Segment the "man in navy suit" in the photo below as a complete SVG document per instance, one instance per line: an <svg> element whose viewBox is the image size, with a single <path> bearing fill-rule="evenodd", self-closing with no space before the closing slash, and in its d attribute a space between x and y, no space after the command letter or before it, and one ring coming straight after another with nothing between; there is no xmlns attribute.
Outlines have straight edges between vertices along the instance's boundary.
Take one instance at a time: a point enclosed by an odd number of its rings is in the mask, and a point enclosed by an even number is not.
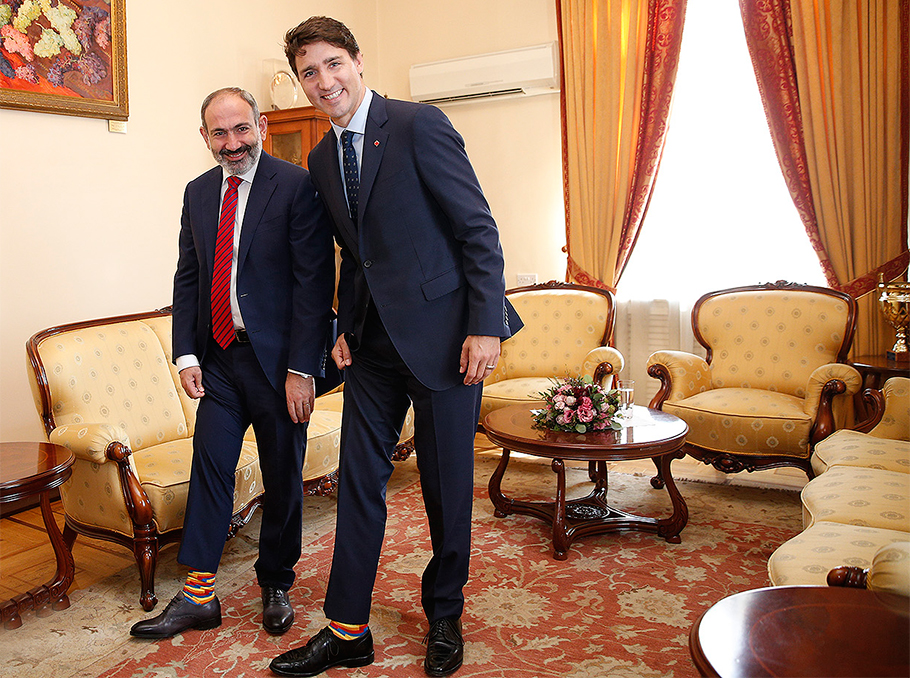
<svg viewBox="0 0 910 678"><path fill-rule="evenodd" d="M362 666L374 661L373 640L368 626L372 594L385 528L385 487L393 468L390 458L411 402L415 413L415 446L433 553L422 577L421 603L430 624L425 669L430 676L446 676L461 667L463 654L461 622L469 564L473 478L473 446L481 399L482 379L493 371L500 354L500 342L522 326L505 298L504 263L496 226L465 151L464 142L441 111L430 106L385 99L364 87L362 55L352 34L342 23L325 17L312 17L287 33L284 50L311 104L331 117L333 128L310 153L307 166L333 220L342 258L338 294L338 338L331 355L345 374L338 509L333 562L323 609L331 623L304 646L281 655L270 666L279 675L312 676L334 666Z"/></svg>
<svg viewBox="0 0 910 678"><path fill-rule="evenodd" d="M173 350L184 391L199 402L193 441L194 450L183 535L178 560L191 568L185 585L159 616L133 625L132 636L163 639L186 630L212 628L221 624L220 603L214 593L214 578L229 530L237 465L245 432L251 423L256 437L264 489L258 559L254 565L262 592L264 629L273 634L285 633L295 617L288 595L302 548L302 471L308 422L314 403L314 377L323 374L334 283L334 254L331 225L306 170L261 152L268 124L251 95L238 87L215 91L203 102L201 135L219 165L188 184L185 192L173 302Z"/></svg>

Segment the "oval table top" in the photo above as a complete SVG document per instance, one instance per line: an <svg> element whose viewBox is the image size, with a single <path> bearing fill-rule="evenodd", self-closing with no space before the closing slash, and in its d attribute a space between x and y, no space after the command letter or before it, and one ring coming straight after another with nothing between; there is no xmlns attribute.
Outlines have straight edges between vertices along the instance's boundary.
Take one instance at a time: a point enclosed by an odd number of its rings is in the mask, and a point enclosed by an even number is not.
<svg viewBox="0 0 910 678"><path fill-rule="evenodd" d="M688 432L688 427L682 419L656 409L634 406L632 419L617 431L610 430L583 434L538 429L533 426L532 409L526 405L513 405L492 411L484 418L484 427L490 440L505 448L547 458L592 461L605 461L650 458L677 451L683 443Z"/></svg>
<svg viewBox="0 0 910 678"><path fill-rule="evenodd" d="M0 442L0 502L11 502L60 486L69 476L70 470L75 460L73 453L67 448L57 444L42 442Z"/></svg>
<svg viewBox="0 0 910 678"><path fill-rule="evenodd" d="M691 630L689 640L690 654L702 676L720 676L724 678L753 678L763 676L907 676L910 662L908 610L906 597L853 588L814 586L765 587L735 594L721 600L703 613Z"/></svg>

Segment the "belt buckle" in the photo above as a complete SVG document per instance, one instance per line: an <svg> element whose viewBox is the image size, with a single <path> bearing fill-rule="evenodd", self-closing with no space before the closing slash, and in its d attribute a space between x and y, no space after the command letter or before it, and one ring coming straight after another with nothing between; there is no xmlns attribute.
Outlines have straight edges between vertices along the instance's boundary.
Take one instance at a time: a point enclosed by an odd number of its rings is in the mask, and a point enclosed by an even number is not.
<svg viewBox="0 0 910 678"><path fill-rule="evenodd" d="M250 343L249 335L245 329L235 329L235 338L237 342L242 344L246 344Z"/></svg>

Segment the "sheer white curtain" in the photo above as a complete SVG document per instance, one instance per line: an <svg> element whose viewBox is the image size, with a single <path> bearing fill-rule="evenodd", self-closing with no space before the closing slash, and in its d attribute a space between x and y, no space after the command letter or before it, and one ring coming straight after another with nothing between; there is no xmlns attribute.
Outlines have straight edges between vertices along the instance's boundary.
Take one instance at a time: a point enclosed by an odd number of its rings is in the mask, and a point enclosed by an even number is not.
<svg viewBox="0 0 910 678"><path fill-rule="evenodd" d="M780 280L825 286L822 271L785 185L775 155L746 44L738 3L731 0L688 0L674 102L664 154L643 228L617 291L617 347L623 352L627 365L622 376L636 380L636 403L646 405L658 384L645 373L647 358L654 349L678 349L692 351L697 347L690 330L691 305L701 294L722 288Z"/></svg>

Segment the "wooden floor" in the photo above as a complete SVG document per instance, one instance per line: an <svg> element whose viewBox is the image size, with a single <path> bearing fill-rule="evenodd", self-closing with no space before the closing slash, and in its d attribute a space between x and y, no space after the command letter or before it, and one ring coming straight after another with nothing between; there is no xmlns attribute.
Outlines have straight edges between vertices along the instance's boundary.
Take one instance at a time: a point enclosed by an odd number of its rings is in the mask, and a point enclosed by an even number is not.
<svg viewBox="0 0 910 678"><path fill-rule="evenodd" d="M35 507L0 519L0 601L5 601L51 580L56 570L56 561L39 508ZM130 551L123 547L101 540L78 537L74 545L75 578L68 593L84 588L128 566L134 566L134 560ZM58 499L51 504L59 527L63 528L62 507Z"/></svg>

